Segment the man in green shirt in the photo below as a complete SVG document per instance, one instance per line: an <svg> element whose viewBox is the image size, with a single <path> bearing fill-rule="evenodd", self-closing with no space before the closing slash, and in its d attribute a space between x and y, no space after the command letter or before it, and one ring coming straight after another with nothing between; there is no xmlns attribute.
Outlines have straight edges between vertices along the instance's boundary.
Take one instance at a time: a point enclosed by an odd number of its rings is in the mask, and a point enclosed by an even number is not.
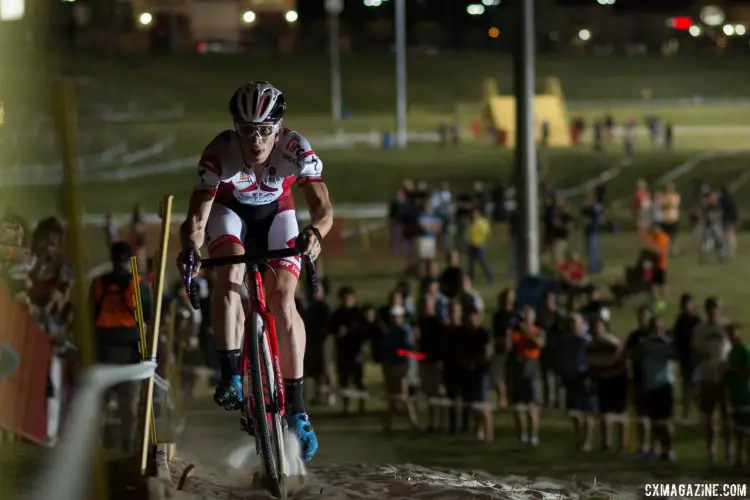
<svg viewBox="0 0 750 500"><path fill-rule="evenodd" d="M726 369L724 377L724 381L732 411L735 455L734 462L736 467L743 467L743 461L745 465L750 465L750 351L741 338L741 328L736 322L727 326L727 333L732 346L726 362Z"/></svg>

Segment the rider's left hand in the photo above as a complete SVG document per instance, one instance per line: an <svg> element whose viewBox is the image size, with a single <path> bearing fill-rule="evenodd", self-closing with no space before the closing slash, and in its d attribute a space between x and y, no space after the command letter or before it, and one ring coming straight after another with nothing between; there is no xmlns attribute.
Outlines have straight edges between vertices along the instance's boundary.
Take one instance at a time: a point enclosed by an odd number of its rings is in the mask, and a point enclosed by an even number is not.
<svg viewBox="0 0 750 500"><path fill-rule="evenodd" d="M322 249L320 241L313 230L309 228L305 228L299 235L296 242L297 247L302 250L302 254L309 257L314 262L320 254Z"/></svg>

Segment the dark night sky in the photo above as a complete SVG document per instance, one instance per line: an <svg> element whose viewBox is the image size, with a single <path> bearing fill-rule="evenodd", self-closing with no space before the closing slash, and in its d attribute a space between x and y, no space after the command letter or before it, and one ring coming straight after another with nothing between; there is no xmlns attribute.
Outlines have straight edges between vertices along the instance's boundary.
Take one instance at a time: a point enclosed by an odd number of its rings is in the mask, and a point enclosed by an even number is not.
<svg viewBox="0 0 750 500"><path fill-rule="evenodd" d="M417 16L421 19L432 20L442 24L450 20L454 22L464 20L469 24L471 17L466 14L466 5L474 3L480 3L482 0L406 0L409 17ZM677 10L688 12L696 2L688 0L616 0L616 4L612 6L602 6L616 11L673 12ZM345 9L342 15L345 20L351 21L355 19L359 21L392 15L395 0L385 0L382 7L366 7L362 0L345 0ZM298 9L301 22L310 20L324 16L324 0L298 0ZM596 5L596 0L557 0L557 4L565 6ZM514 0L502 0L501 6L487 9L501 9ZM730 0L730 3L750 3L750 0ZM556 0L539 0L540 5L547 4Z"/></svg>

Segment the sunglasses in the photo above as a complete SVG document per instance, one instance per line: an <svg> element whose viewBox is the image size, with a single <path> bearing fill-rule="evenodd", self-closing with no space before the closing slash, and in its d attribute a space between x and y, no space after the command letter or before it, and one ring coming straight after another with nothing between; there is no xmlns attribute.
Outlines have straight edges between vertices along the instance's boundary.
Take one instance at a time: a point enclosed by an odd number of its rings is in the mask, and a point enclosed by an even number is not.
<svg viewBox="0 0 750 500"><path fill-rule="evenodd" d="M235 129L237 134L242 137L249 138L257 137L260 138L265 138L273 135L277 133L279 129L279 123L271 124L259 124L239 123L235 123Z"/></svg>

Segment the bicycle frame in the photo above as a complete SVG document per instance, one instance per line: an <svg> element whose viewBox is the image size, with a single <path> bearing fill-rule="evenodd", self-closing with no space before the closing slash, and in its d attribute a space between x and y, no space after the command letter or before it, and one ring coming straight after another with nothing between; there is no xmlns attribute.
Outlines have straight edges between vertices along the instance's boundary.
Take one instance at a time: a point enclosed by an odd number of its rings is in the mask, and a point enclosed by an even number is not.
<svg viewBox="0 0 750 500"><path fill-rule="evenodd" d="M263 288L263 278L258 264L253 264L247 269L245 278L250 294L248 302L250 313L245 320L244 335L242 343L243 347L241 358L242 373L247 373L249 361L248 357L247 330L253 312L259 314L263 322L272 359L274 376L276 384L275 390L278 395L278 401L270 401L273 406L268 409L272 411L278 411L282 417L285 413L285 397L283 380L280 367L280 359L275 321L268 308Z"/></svg>

